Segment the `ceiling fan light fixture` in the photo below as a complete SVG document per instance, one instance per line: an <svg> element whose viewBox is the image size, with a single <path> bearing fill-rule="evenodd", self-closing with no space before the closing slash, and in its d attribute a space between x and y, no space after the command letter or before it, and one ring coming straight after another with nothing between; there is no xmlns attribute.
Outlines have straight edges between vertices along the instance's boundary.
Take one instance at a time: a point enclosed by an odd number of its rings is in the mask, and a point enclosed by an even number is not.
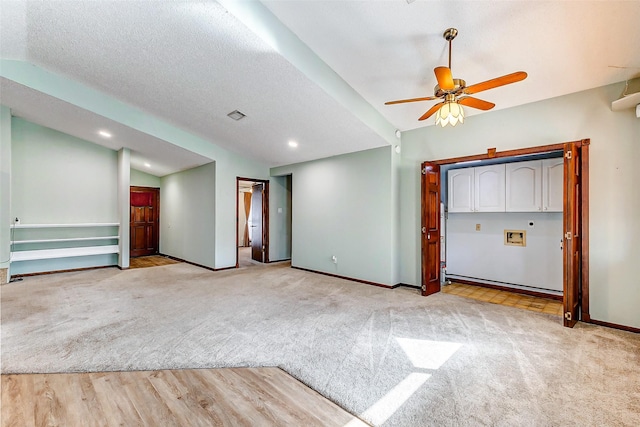
<svg viewBox="0 0 640 427"><path fill-rule="evenodd" d="M464 123L464 110L462 106L456 101L445 101L441 108L436 112L436 125L441 125L439 126L444 127L450 123L452 127L459 123Z"/></svg>

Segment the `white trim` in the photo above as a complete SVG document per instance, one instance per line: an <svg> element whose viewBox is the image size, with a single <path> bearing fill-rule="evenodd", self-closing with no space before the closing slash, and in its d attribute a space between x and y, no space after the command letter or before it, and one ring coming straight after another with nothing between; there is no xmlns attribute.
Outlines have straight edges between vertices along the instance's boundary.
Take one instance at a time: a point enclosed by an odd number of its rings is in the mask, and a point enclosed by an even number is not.
<svg viewBox="0 0 640 427"><path fill-rule="evenodd" d="M75 224L12 224L11 228L65 228L77 228L88 227L86 228L95 227L102 227L119 226L119 223L77 223Z"/></svg>

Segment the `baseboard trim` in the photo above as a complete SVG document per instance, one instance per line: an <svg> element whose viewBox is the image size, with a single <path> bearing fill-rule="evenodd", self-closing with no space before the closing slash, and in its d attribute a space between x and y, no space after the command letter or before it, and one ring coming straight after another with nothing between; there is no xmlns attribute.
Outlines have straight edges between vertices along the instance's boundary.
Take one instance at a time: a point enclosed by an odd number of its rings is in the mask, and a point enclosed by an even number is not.
<svg viewBox="0 0 640 427"><path fill-rule="evenodd" d="M388 289L394 289L401 284L391 285L387 285L370 281L348 277L334 274L305 268L295 266L291 266L291 268L309 272L328 276L341 279L352 281L369 285L371 285Z"/></svg>
<svg viewBox="0 0 640 427"><path fill-rule="evenodd" d="M559 295L550 294L542 292L529 290L491 284L488 284L480 282L476 282L472 280L454 278L452 281L453 282L464 284L489 288L504 291L542 298L551 299L559 301L563 301L563 296Z"/></svg>
<svg viewBox="0 0 640 427"><path fill-rule="evenodd" d="M393 288L402 287L406 287L414 289L421 290L421 286L417 285L412 285L404 283L399 283L394 286L393 287Z"/></svg>
<svg viewBox="0 0 640 427"><path fill-rule="evenodd" d="M235 269L236 267L234 266L222 268L218 269L206 266L193 262L187 260L172 256L160 253L157 255L163 256L176 261L182 262L196 266L202 268L212 271L220 271L230 269Z"/></svg>
<svg viewBox="0 0 640 427"><path fill-rule="evenodd" d="M54 274L63 273L84 271L101 269L106 268L111 268L113 267L123 269L116 265L107 265L103 266L85 267L72 269L58 270L41 272L27 273L11 275L11 279L18 278L37 276Z"/></svg>
<svg viewBox="0 0 640 427"><path fill-rule="evenodd" d="M589 323L601 326L617 329L626 331L634 333L640 334L640 328L637 328L629 326L616 324L608 322L601 321L593 319L589 319L586 323Z"/></svg>

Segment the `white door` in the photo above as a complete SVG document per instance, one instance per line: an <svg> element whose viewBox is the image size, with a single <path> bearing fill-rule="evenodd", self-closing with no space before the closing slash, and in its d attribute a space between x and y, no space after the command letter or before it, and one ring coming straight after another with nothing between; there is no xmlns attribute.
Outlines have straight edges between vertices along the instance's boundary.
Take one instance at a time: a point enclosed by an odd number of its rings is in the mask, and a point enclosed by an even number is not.
<svg viewBox="0 0 640 427"><path fill-rule="evenodd" d="M494 165L479 167L475 167L475 194L474 207L476 212L505 212L505 164Z"/></svg>
<svg viewBox="0 0 640 427"><path fill-rule="evenodd" d="M531 212L542 211L542 162L538 160L533 161L510 163L506 165L506 212Z"/></svg>

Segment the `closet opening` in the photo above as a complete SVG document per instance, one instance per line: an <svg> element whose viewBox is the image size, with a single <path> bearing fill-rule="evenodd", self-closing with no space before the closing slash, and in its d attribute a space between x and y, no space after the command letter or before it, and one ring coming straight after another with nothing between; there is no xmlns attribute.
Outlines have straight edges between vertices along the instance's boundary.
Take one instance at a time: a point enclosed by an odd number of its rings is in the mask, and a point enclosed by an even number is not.
<svg viewBox="0 0 640 427"><path fill-rule="evenodd" d="M572 326L580 319L589 321L588 278L588 140L499 152L490 148L486 154L422 163L422 294L426 296L441 290L441 286L451 282L462 283L561 300L565 326Z"/></svg>

